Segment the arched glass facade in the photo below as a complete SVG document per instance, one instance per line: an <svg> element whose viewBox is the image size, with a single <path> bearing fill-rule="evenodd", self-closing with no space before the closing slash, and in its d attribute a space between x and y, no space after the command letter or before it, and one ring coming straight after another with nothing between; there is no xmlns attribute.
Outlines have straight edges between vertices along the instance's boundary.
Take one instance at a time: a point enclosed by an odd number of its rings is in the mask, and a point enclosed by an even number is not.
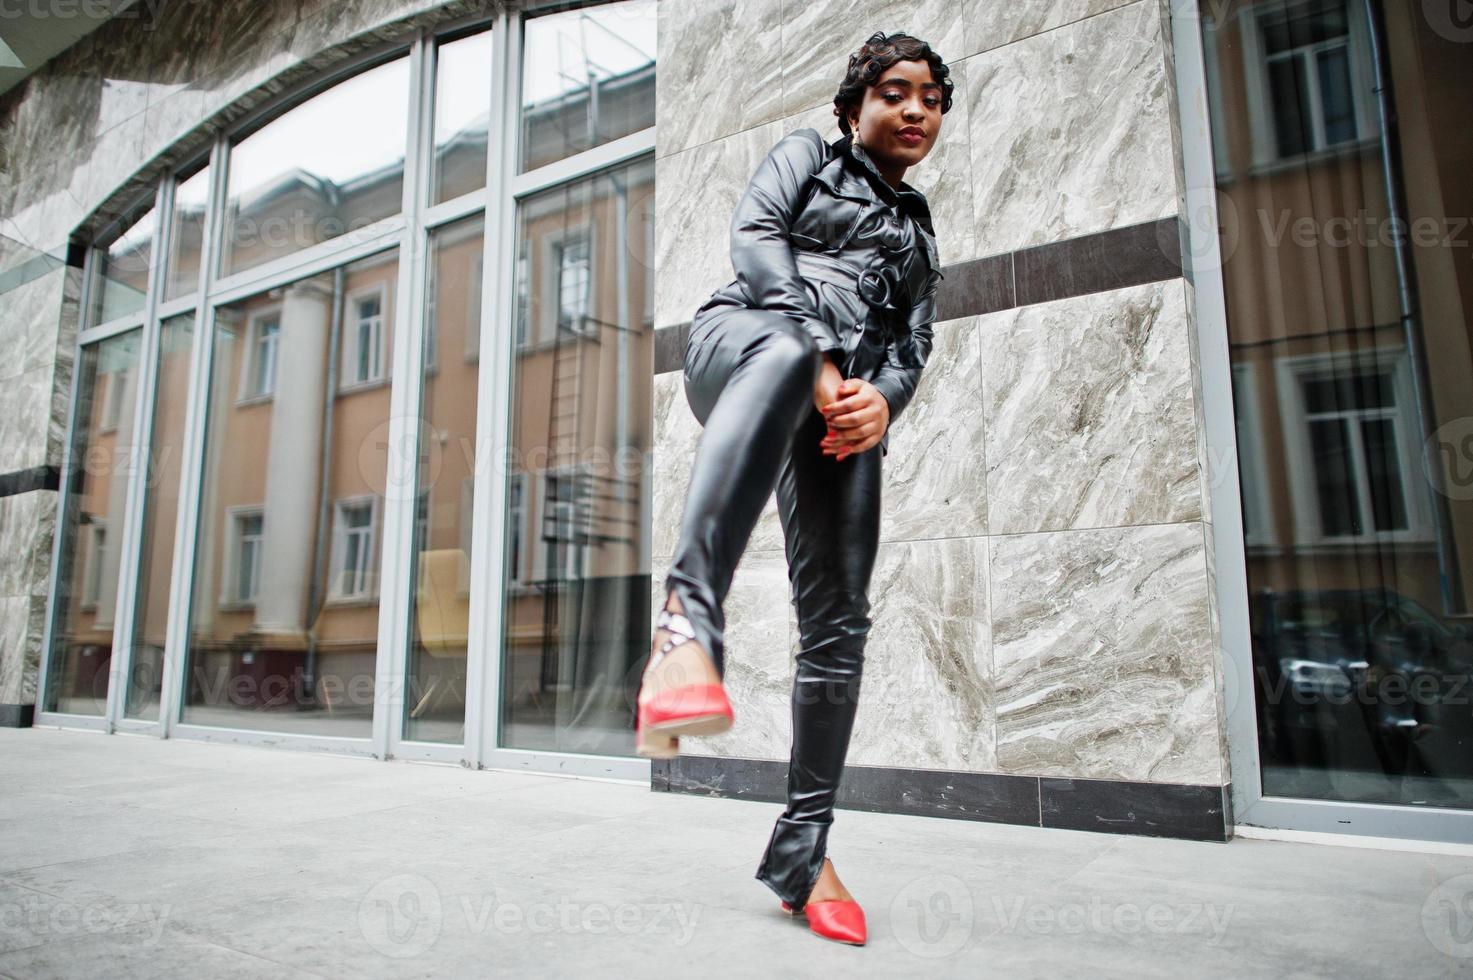
<svg viewBox="0 0 1473 980"><path fill-rule="evenodd" d="M576 753L591 772L632 760L633 683L649 632L649 511L645 472L651 441L655 0L625 2L425 28L367 53L219 135L208 155L174 170L88 250L41 711L109 729L260 741L487 765L538 766L538 752Z"/></svg>

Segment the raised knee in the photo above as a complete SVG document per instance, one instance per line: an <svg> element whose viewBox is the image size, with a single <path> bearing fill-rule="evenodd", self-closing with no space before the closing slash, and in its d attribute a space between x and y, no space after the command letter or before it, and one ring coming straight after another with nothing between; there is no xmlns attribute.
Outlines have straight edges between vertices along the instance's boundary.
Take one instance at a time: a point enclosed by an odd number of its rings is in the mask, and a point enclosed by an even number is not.
<svg viewBox="0 0 1473 980"><path fill-rule="evenodd" d="M821 369L822 353L818 350L817 343L808 331L784 315L778 314L779 326L769 335L765 348L765 356L772 361L775 369L807 382L811 386Z"/></svg>

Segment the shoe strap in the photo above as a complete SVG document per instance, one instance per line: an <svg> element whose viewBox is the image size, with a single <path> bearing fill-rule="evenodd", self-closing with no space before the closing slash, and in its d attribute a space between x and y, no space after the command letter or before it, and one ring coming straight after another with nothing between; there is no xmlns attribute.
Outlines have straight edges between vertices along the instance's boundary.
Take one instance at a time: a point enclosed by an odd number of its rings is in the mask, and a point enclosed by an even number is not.
<svg viewBox="0 0 1473 980"><path fill-rule="evenodd" d="M656 629L665 629L676 635L667 639L651 657L647 669L655 665L674 648L684 643L698 638L687 616L668 609L662 609L656 619Z"/></svg>

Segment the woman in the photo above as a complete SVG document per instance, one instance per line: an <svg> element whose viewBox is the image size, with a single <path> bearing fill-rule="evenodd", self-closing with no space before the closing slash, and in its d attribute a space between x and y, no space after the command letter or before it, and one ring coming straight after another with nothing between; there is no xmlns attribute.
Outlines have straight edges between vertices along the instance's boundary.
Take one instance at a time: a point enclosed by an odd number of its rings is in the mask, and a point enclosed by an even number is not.
<svg viewBox="0 0 1473 980"><path fill-rule="evenodd" d="M798 129L777 142L753 175L731 219L731 257L737 277L703 304L693 318L684 365L686 398L702 426L679 536L639 697L637 753L664 759L677 754L679 734L712 734L729 729L734 715L724 690L724 601L739 559L769 494L776 488L801 641L792 700L793 736L785 807L755 876L777 892L789 914L805 914L815 933L859 945L866 939L863 913L825 858L827 837L857 704L870 611L868 592L880 525L881 462L891 427L913 395L931 348L939 265L927 202L902 176L932 150L954 89L947 66L927 43L904 34L876 32L852 57L833 104L844 137L830 146L811 128Z"/></svg>

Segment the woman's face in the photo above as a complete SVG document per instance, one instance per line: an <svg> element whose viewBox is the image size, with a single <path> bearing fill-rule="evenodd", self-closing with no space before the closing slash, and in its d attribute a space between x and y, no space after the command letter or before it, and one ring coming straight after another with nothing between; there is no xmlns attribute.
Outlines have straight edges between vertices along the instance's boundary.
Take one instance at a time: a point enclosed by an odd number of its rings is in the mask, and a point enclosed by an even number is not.
<svg viewBox="0 0 1473 980"><path fill-rule="evenodd" d="M898 61L883 72L878 82L867 89L857 112L850 110L850 124L865 149L877 164L900 170L917 164L929 154L938 137L942 119L943 88L933 78L929 64L922 60Z"/></svg>

